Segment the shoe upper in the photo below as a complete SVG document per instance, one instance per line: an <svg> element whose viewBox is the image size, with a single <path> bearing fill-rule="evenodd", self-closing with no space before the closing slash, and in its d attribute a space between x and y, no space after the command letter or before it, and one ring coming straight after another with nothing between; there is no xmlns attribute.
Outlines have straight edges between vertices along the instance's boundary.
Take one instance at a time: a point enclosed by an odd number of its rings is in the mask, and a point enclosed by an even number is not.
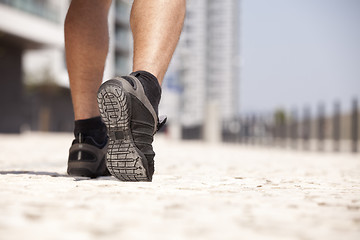
<svg viewBox="0 0 360 240"><path fill-rule="evenodd" d="M83 176L92 177L105 176L109 176L110 174L106 167L106 153L108 142L107 138L102 144L97 143L92 137L88 136L84 136L83 137L81 133L73 140L72 145L69 150L68 164L68 168L67 172L71 175Z"/></svg>
<svg viewBox="0 0 360 240"><path fill-rule="evenodd" d="M83 153L79 155L77 151L80 151L81 147L79 148L80 145L89 145L98 149L102 152L104 152L102 154L106 153L107 152L103 150L105 146L107 146L108 139L107 141L107 139L102 143L98 143L90 136L85 136L80 133L73 141L70 150L75 149L79 149L69 153L69 161L96 161L97 156L99 151L95 151L90 152L84 150L82 151ZM78 157L81 156L81 158Z"/></svg>
<svg viewBox="0 0 360 240"><path fill-rule="evenodd" d="M135 77L130 75L125 78L116 78L121 82L123 87L129 94L131 99L130 116L130 127L134 142L136 146L145 156L147 160L150 174L153 175L154 171L154 159L155 153L152 146L153 140L154 135L158 129L158 117L154 109L146 96L142 85L140 81Z"/></svg>

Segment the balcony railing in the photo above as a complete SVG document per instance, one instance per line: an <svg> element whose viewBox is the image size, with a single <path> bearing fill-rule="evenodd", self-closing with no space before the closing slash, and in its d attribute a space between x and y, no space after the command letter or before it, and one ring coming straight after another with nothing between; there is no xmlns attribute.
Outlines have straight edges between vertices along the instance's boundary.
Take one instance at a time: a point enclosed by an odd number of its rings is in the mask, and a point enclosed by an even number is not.
<svg viewBox="0 0 360 240"><path fill-rule="evenodd" d="M37 16L48 20L57 23L61 22L60 21L60 17L59 6L56 5L55 2L51 2L47 0L0 0L0 4L4 4L15 8L23 11Z"/></svg>

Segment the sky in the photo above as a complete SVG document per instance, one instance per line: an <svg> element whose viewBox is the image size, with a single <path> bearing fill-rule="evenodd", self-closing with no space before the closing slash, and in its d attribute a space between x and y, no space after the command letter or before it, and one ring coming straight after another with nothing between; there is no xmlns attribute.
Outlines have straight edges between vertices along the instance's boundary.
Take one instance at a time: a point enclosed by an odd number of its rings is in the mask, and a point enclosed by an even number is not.
<svg viewBox="0 0 360 240"><path fill-rule="evenodd" d="M325 103L328 112L332 111L332 105L335 100L340 101L343 110L350 110L350 101L356 96L360 102L360 0L242 0L241 13L242 40L241 38L242 58L240 101L241 113L265 112L280 108L287 110L298 108L302 109L306 104L314 108L321 102Z"/></svg>

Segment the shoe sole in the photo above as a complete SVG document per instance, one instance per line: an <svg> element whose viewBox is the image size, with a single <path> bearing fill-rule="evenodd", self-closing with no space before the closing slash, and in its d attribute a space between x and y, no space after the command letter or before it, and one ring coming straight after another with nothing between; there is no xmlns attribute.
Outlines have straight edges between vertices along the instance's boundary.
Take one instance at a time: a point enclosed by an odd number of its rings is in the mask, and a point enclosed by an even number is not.
<svg viewBox="0 0 360 240"><path fill-rule="evenodd" d="M102 176L108 176L109 174L107 171L105 161L106 160L102 159L99 165L95 165L96 163L79 162L71 161L73 162L68 162L68 167L67 172L69 176L76 176L85 177L96 178Z"/></svg>
<svg viewBox="0 0 360 240"><path fill-rule="evenodd" d="M130 127L131 111L130 112L131 102L129 93L125 92L121 84L122 83L111 83L118 80L109 80L100 87L97 97L100 113L103 121L107 127L109 138L109 143L107 151L107 166L110 174L122 181L151 181L147 173L147 161L145 157L136 146L134 142Z"/></svg>
<svg viewBox="0 0 360 240"><path fill-rule="evenodd" d="M108 175L103 173L107 170L102 166L101 166L97 169L92 168L92 167L93 166L82 163L80 164L73 163L69 163L68 169L67 172L69 176L80 177L86 177L95 178L103 176L107 176Z"/></svg>

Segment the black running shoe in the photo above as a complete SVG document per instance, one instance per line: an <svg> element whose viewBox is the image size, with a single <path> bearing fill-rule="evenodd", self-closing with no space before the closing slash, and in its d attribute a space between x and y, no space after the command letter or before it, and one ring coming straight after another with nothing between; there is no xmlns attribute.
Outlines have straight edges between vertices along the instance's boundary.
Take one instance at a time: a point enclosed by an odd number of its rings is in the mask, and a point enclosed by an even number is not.
<svg viewBox="0 0 360 240"><path fill-rule="evenodd" d="M103 121L106 125L108 130L109 142L107 154L107 167L111 174L120 180L125 181L152 181L152 177L154 172L154 158L155 154L152 147L153 137L160 125L166 122L164 121L160 124L156 113L149 100L144 93L144 89L140 81L134 76L130 75L125 77L119 77L110 80L101 85L98 94L98 102L101 116Z"/></svg>
<svg viewBox="0 0 360 240"><path fill-rule="evenodd" d="M101 176L109 176L110 174L106 166L106 152L108 143L107 139L105 144L100 145L92 138L88 136L84 136L80 133L78 137L73 141L72 145L69 150L68 167L67 171L69 175L74 176L78 176L94 178Z"/></svg>

